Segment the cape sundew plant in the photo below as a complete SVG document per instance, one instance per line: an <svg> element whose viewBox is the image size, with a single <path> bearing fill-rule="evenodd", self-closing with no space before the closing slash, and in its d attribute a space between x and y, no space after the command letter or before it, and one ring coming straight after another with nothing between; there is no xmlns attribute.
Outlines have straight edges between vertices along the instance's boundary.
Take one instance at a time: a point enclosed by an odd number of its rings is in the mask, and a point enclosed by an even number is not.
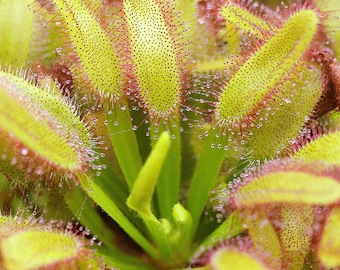
<svg viewBox="0 0 340 270"><path fill-rule="evenodd" d="M340 269L340 85L338 0L299 0L287 3L268 1L261 3L244 0L5 0L0 2L0 261L1 269L198 269L207 270L282 269Z"/></svg>

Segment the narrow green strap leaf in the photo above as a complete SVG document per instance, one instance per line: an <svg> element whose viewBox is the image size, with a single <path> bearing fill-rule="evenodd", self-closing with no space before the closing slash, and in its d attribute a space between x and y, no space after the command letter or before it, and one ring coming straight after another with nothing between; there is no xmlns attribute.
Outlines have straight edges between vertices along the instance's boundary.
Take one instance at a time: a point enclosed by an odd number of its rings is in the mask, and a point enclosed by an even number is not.
<svg viewBox="0 0 340 270"><path fill-rule="evenodd" d="M111 141L120 166L122 170L127 184L130 190L131 190L134 183L142 166L142 162L135 133L134 132L132 122L128 110L121 110L120 108L116 108L116 110L107 112L108 126L109 136Z"/></svg>
<svg viewBox="0 0 340 270"><path fill-rule="evenodd" d="M70 209L73 213L75 217L79 219L82 225L90 229L92 235L94 235L109 248L114 248L113 242L115 238L114 232L110 231L99 214L91 204L87 196L79 187L73 186L70 194L66 193L64 197Z"/></svg>
<svg viewBox="0 0 340 270"><path fill-rule="evenodd" d="M143 213L142 212L141 217L145 223L146 227L147 227L149 232L153 239L156 244L163 261L168 262L170 262L172 253L171 246L169 240L169 236L172 229L172 227L170 223L167 219L163 219L159 220L152 214L147 214Z"/></svg>
<svg viewBox="0 0 340 270"><path fill-rule="evenodd" d="M130 256L125 253L122 253L119 249L115 250L113 255L109 254L105 254L101 252L98 252L104 259L105 262L110 269L115 269L134 270L157 270L158 268L144 264L146 263L141 260L139 260L139 257L135 256Z"/></svg>
<svg viewBox="0 0 340 270"><path fill-rule="evenodd" d="M147 160L141 170L133 186L131 193L127 200L127 205L138 213L145 223L150 233L157 245L163 259L165 260L169 260L171 256L170 247L168 241L168 235L170 231L169 225L166 219L159 221L152 212L151 203L154 191L156 185L170 146L170 141L171 141L169 133L163 131L153 148Z"/></svg>
<svg viewBox="0 0 340 270"><path fill-rule="evenodd" d="M175 230L176 232L172 235L172 239L170 240L172 244L176 250L181 250L181 257L187 259L190 250L191 241L192 219L190 213L179 203L177 203L173 208L173 219L175 223L177 228Z"/></svg>
<svg viewBox="0 0 340 270"><path fill-rule="evenodd" d="M197 163L192 180L190 186L187 203L187 208L192 216L193 222L192 237L194 237L196 230L198 226L201 215L208 200L211 194L211 191L214 186L225 156L224 144L222 143L219 145L215 145L217 139L216 135L218 131L213 128L205 140L202 152Z"/></svg>
<svg viewBox="0 0 340 270"><path fill-rule="evenodd" d="M80 183L88 195L118 224L123 230L153 258L158 258L159 256L158 252L150 243L127 218L114 203L96 183L92 180L85 174L78 174L78 179Z"/></svg>

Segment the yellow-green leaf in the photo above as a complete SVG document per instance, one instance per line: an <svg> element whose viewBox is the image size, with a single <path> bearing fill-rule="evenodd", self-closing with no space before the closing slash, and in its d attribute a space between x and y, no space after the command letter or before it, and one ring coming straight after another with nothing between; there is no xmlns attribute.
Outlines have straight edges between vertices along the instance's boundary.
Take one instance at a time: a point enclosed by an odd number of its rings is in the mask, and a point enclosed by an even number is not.
<svg viewBox="0 0 340 270"><path fill-rule="evenodd" d="M267 104L264 108L260 110L259 114L253 122L255 128L251 129L252 134L249 139L250 154L252 158L261 160L270 159L278 155L281 151L287 147L289 141L296 138L311 114L318 101L321 96L323 87L321 79L322 75L319 67L304 64L294 68L288 80L278 87L277 92L272 97L267 100Z"/></svg>
<svg viewBox="0 0 340 270"><path fill-rule="evenodd" d="M5 169L6 175L12 171L11 167L16 167L18 172L25 171L28 173L32 172L38 175L44 174L44 167L52 167L60 171L73 173L85 169L93 154L90 149L92 145L88 130L85 124L59 93L54 93L54 90L46 91L39 88L22 78L0 70L0 131L2 158L1 169Z"/></svg>
<svg viewBox="0 0 340 270"><path fill-rule="evenodd" d="M156 184L164 162L170 147L170 136L167 132L163 132L157 141L153 149L146 162L142 168L135 182L130 195L127 200L127 205L131 208L135 210L139 213L147 216L151 215L151 202Z"/></svg>
<svg viewBox="0 0 340 270"><path fill-rule="evenodd" d="M180 61L173 31L171 24L175 24L174 20L171 16L171 7L166 7L162 1L152 0L126 0L124 3L124 10L128 26L127 26L132 55L132 59L138 82L139 92L145 106L149 112L151 118L158 118L168 119L176 115L180 102L181 84Z"/></svg>
<svg viewBox="0 0 340 270"><path fill-rule="evenodd" d="M223 270L227 269L240 270L250 269L255 270L269 270L261 261L259 261L256 257L246 253L229 248L223 248L214 253L210 259L210 263L211 269L216 270Z"/></svg>
<svg viewBox="0 0 340 270"><path fill-rule="evenodd" d="M233 196L233 202L237 208L251 208L262 204L285 203L296 203L316 205L325 205L340 201L340 184L338 180L329 176L313 174L311 166L311 172L289 170L283 171L273 171L257 177L243 186L236 190Z"/></svg>
<svg viewBox="0 0 340 270"><path fill-rule="evenodd" d="M0 265L1 269L40 269L44 268L63 269L88 269L89 266L92 269L99 269L100 263L97 256L93 250L90 250L85 241L78 236L74 235L70 232L62 231L58 229L44 227L40 224L35 223L31 220L22 219L20 221L16 218L5 216L0 216L0 254L1 252Z"/></svg>
<svg viewBox="0 0 340 270"><path fill-rule="evenodd" d="M278 269L281 265L282 254L281 245L278 237L275 231L273 226L269 220L264 212L260 210L253 213L251 210L245 210L244 212L246 216L245 221L246 224L255 249L259 254L267 254L271 259L271 266L272 266Z"/></svg>
<svg viewBox="0 0 340 270"><path fill-rule="evenodd" d="M61 233L44 230L31 229L27 229L15 233L4 239L0 240L1 259L1 263L7 270L16 269L36 269L42 267L58 267L62 270L62 267L76 267L78 262L76 261L88 261L87 266L92 265L91 251L86 249L81 241L71 234ZM97 267L91 269L99 269L98 265Z"/></svg>
<svg viewBox="0 0 340 270"><path fill-rule="evenodd" d="M238 122L251 112L265 96L269 94L273 88L283 80L301 58L308 48L317 30L319 19L316 11L309 9L303 9L292 15L278 32L253 54L239 69L230 80L221 95L217 104L216 113L217 120L224 123L231 123Z"/></svg>
<svg viewBox="0 0 340 270"><path fill-rule="evenodd" d="M13 0L9 1L1 1L0 4L0 60L2 64L14 64L17 66L23 65L28 58L31 48L32 38L35 33L36 29L34 26L34 15L32 10L29 10L28 5L33 2L30 0Z"/></svg>
<svg viewBox="0 0 340 270"><path fill-rule="evenodd" d="M293 158L307 163L307 162L322 161L330 165L340 165L340 131L336 131L324 135L314 140L303 147L293 156Z"/></svg>
<svg viewBox="0 0 340 270"><path fill-rule="evenodd" d="M261 18L251 13L247 9L236 3L229 1L226 5L221 8L221 14L227 22L227 26L233 25L235 27L242 30L246 33L248 33L257 38L264 41L268 39L271 35L277 31L276 27L270 24Z"/></svg>
<svg viewBox="0 0 340 270"><path fill-rule="evenodd" d="M72 67L72 71L77 74L80 81L86 81L94 86L96 90L100 91L103 95L114 99L118 99L123 95L122 88L122 75L121 64L117 53L110 36L106 32L95 16L95 11L90 9L90 5L86 5L85 1L71 0L50 0L55 6L53 9L60 20L59 24L63 25L67 32L69 41L72 46L77 57L80 63Z"/></svg>
<svg viewBox="0 0 340 270"><path fill-rule="evenodd" d="M338 237L340 234L340 207L335 207L330 212L323 230L322 237L318 247L318 256L322 264L328 268L334 268L340 266L340 238Z"/></svg>
<svg viewBox="0 0 340 270"><path fill-rule="evenodd" d="M280 237L282 245L283 257L283 264L285 269L297 270L301 270L303 266L306 256L309 252L311 248L311 243L313 230L314 212L314 208L309 205L283 204L281 208Z"/></svg>

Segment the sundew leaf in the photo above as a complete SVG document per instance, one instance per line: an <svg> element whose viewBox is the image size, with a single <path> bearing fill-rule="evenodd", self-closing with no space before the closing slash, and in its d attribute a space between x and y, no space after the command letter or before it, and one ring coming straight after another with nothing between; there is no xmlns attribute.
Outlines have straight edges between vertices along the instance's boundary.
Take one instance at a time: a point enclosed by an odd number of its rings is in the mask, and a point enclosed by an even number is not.
<svg viewBox="0 0 340 270"><path fill-rule="evenodd" d="M299 270L302 269L306 256L310 250L311 246L312 234L313 230L312 229L314 218L314 210L313 206L308 205L284 204L281 207L280 236L281 241L282 245L283 259L283 265L285 269Z"/></svg>
<svg viewBox="0 0 340 270"><path fill-rule="evenodd" d="M2 140L2 150L9 160L0 164L11 171L10 166L16 165L20 171L21 166L25 166L28 173L34 164L39 165L39 171L34 172L39 175L43 173L43 168L47 165L66 173L74 173L87 167L88 162L92 161L91 152L92 142L91 142L88 130L85 125L74 111L60 95L56 93L44 91L20 77L1 71L0 74L0 136Z"/></svg>
<svg viewBox="0 0 340 270"><path fill-rule="evenodd" d="M141 98L145 106L150 114L149 118L164 119L166 120L177 115L180 102L181 85L180 62L177 53L178 48L176 47L175 38L171 25L175 23L170 8L162 1L152 0L142 1L128 0L123 3L132 55L132 59L138 82L138 87Z"/></svg>
<svg viewBox="0 0 340 270"><path fill-rule="evenodd" d="M255 127L251 129L252 135L249 136L249 142L250 154L252 158L261 160L270 159L278 155L288 145L289 141L297 137L309 116L312 114L313 110L322 94L322 83L321 79L322 75L319 67L303 64L294 68L288 80L284 81L282 85L278 86L276 93L266 101L267 103L256 118L253 123Z"/></svg>
<svg viewBox="0 0 340 270"><path fill-rule="evenodd" d="M159 199L159 208L162 216L167 218L171 216L171 208L178 202L180 171L180 145L179 122L178 117L180 109L182 86L182 60L180 52L181 48L176 40L179 33L175 33L176 29L176 25L180 26L174 13L175 5L170 4L165 1L129 1L124 1L124 12L127 23L128 37L130 43L133 66L137 81L137 85L138 95L143 102L139 104L144 107L148 112L147 118L152 124L150 132L152 138L164 130L170 130L175 137L170 150L171 154L168 156L161 173L160 181L157 187L157 194ZM169 189L170 186L174 188Z"/></svg>
<svg viewBox="0 0 340 270"><path fill-rule="evenodd" d="M267 217L264 211L259 210L254 213L248 209L243 212L245 216L244 221L247 225L247 227L255 249L259 254L266 254L266 256L270 258L271 264L275 269L279 269L281 265L282 256L282 252L281 245L280 241L273 226Z"/></svg>
<svg viewBox="0 0 340 270"><path fill-rule="evenodd" d="M222 270L226 269L241 270L247 269L258 270L266 270L271 269L264 265L261 261L256 258L259 256L249 254L230 248L222 248L215 252L210 259L210 269L215 270Z"/></svg>
<svg viewBox="0 0 340 270"><path fill-rule="evenodd" d="M72 66L73 73L78 75L78 80L89 82L98 91L103 95L112 99L118 99L123 95L122 88L122 73L120 60L110 36L106 32L95 16L95 10L91 10L90 5L86 5L85 1L67 0L52 0L48 2L54 4L53 10L60 20L59 24L63 25L68 35L69 44L74 48L74 52L80 64Z"/></svg>
<svg viewBox="0 0 340 270"><path fill-rule="evenodd" d="M254 109L263 98L270 93L273 88L285 78L287 74L301 58L308 48L316 32L319 21L316 11L308 9L302 9L290 17L279 31L252 55L238 70L230 80L221 95L217 104L216 113L216 120L225 123L233 123L241 120Z"/></svg>
<svg viewBox="0 0 340 270"><path fill-rule="evenodd" d="M340 184L338 180L330 176L313 173L311 164L311 172L294 170L273 171L262 175L248 182L241 187L235 190L232 196L232 203L238 208L252 208L262 204L285 203L290 203L318 205L327 205L336 202L340 200Z"/></svg>
<svg viewBox="0 0 340 270"><path fill-rule="evenodd" d="M227 26L231 25L242 30L246 33L248 33L260 40L267 40L271 35L277 31L276 27L270 24L266 21L248 11L247 9L236 3L232 3L231 1L221 8L221 14L227 22Z"/></svg>
<svg viewBox="0 0 340 270"><path fill-rule="evenodd" d="M340 54L340 49L338 45L337 45L340 40L340 32L338 28L339 26L339 19L340 13L338 4L339 4L337 0L329 0L327 1L322 1L322 3L320 6L321 11L325 13L328 17L325 23L329 29L331 29L334 31L329 31L329 34L333 42L332 47L334 50L338 58L339 58ZM316 4L317 2L318 1L314 0Z"/></svg>
<svg viewBox="0 0 340 270"><path fill-rule="evenodd" d="M197 12L196 7L196 2L193 0L185 1L187 0L175 0L176 6L176 11L178 11L180 15L180 17L183 22L181 31L187 31L189 32L182 36L187 40L184 41L187 45L186 49L189 50L193 48L195 46L192 41L200 29L197 22L194 18L195 18L195 13Z"/></svg>
<svg viewBox="0 0 340 270"><path fill-rule="evenodd" d="M11 1L1 1L0 6L0 58L2 64L14 64L18 66L22 65L28 58L30 52L30 48L35 29L34 24L34 15L32 11L28 9L28 5L33 1L29 0L13 0Z"/></svg>
<svg viewBox="0 0 340 270"><path fill-rule="evenodd" d="M96 256L93 250L90 250L84 239L70 233L65 232L58 229L48 229L34 223L25 220L20 222L14 218L3 216L0 219L0 225L1 229L0 240L1 260L0 265L6 269L36 269L42 267L62 268L66 266L81 269L86 265L99 269L100 265L100 261Z"/></svg>
<svg viewBox="0 0 340 270"><path fill-rule="evenodd" d="M322 161L330 165L340 165L340 131L333 132L327 133L314 140L303 147L293 155L293 158L307 163L317 161Z"/></svg>
<svg viewBox="0 0 340 270"><path fill-rule="evenodd" d="M340 266L340 239L338 236L340 233L340 207L334 207L329 214L328 218L327 218L325 226L322 233L322 237L318 247L317 252L319 258L322 264L328 268L334 268Z"/></svg>

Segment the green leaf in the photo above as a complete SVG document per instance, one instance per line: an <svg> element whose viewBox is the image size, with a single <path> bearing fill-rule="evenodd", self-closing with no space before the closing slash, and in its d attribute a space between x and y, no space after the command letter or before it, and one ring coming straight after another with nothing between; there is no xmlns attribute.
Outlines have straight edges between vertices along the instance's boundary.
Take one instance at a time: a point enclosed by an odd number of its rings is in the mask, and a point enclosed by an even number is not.
<svg viewBox="0 0 340 270"><path fill-rule="evenodd" d="M82 225L88 228L91 228L91 234L94 235L107 246L111 248L113 247L113 242L115 239L115 234L110 230L108 228L93 205L90 201L86 194L79 187L73 186L73 189L70 194L65 194L65 199L69 207L75 216L78 217Z"/></svg>
<svg viewBox="0 0 340 270"><path fill-rule="evenodd" d="M224 147L226 144L226 142L220 142L220 144L216 145L215 144L218 140L216 136L217 132L217 129L213 128L209 133L207 138L205 138L204 146L197 163L191 183L187 199L187 208L190 213L192 217L193 222L192 237L195 235L197 227L198 227L200 218L211 194L211 191L214 186L225 156L225 152Z"/></svg>
<svg viewBox="0 0 340 270"><path fill-rule="evenodd" d="M151 244L142 234L130 221L121 211L115 204L96 183L92 180L85 174L79 174L78 179L84 189L89 196L91 198L124 230L129 236L147 252L154 258L158 258L159 256L158 252Z"/></svg>
<svg viewBox="0 0 340 270"><path fill-rule="evenodd" d="M172 214L172 209L179 199L180 188L181 174L181 137L180 128L178 125L175 127L171 127L171 143L168 155L167 155L160 173L156 188L157 190L157 205L159 209L161 217L166 218L170 218ZM166 125L161 127L156 127L157 131L155 131L155 127L151 127L152 144L154 145L156 141L154 138L166 130Z"/></svg>
<svg viewBox="0 0 340 270"><path fill-rule="evenodd" d="M242 220L238 217L238 213L234 212L230 215L229 215L227 219L208 236L199 246L193 253L195 258L199 257L202 253L222 243L228 239L232 238L243 232L246 229L243 224L243 220Z"/></svg>
<svg viewBox="0 0 340 270"><path fill-rule="evenodd" d="M122 109L117 107L115 111L107 110L108 130L110 139L112 144L120 166L124 175L127 184L130 190L131 190L134 183L142 166L142 162L141 157L139 151L137 139L134 130L130 116L129 110L120 110Z"/></svg>
<svg viewBox="0 0 340 270"><path fill-rule="evenodd" d="M163 132L157 141L150 155L141 170L133 186L132 190L128 199L127 200L127 205L131 208L138 212L141 216L147 216L152 215L151 207L151 203L154 191L156 185L164 162L168 153L170 146L170 136L167 132Z"/></svg>

